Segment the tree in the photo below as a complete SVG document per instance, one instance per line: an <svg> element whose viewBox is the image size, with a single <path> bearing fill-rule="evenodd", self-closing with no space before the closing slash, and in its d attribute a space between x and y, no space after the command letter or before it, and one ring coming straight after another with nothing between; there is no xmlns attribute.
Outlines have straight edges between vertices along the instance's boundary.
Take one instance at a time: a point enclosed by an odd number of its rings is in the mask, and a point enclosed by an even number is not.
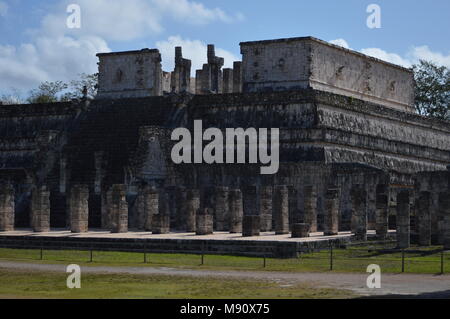
<svg viewBox="0 0 450 319"><path fill-rule="evenodd" d="M72 80L69 85L69 91L62 96L61 99L66 101L83 97L85 88L86 88L86 92L88 96L93 97L95 96L97 92L98 78L98 74L87 74L83 73L79 75L81 77L77 80Z"/></svg>
<svg viewBox="0 0 450 319"><path fill-rule="evenodd" d="M25 102L24 101L20 92L16 89L12 88L10 92L11 93L1 95L0 100L0 104L5 105L23 104Z"/></svg>
<svg viewBox="0 0 450 319"><path fill-rule="evenodd" d="M413 67L415 82L415 106L419 114L437 118L450 120L450 70L444 66L439 66L429 61L420 60L420 62Z"/></svg>
<svg viewBox="0 0 450 319"><path fill-rule="evenodd" d="M61 101L58 95L68 88L67 84L61 81L51 82L46 81L40 84L38 88L30 91L30 94L27 100L30 103L52 103L56 102Z"/></svg>

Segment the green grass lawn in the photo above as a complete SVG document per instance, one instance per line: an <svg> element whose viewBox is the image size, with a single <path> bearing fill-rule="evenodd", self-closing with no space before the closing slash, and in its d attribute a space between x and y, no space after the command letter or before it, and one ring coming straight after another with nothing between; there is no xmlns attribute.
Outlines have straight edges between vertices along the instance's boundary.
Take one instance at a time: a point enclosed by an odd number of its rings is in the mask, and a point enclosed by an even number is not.
<svg viewBox="0 0 450 319"><path fill-rule="evenodd" d="M265 268L263 258L211 255L204 255L204 264L201 266L201 256L188 254L147 254L147 263L144 263L144 254L129 252L93 252L93 262L90 262L90 251L60 250L43 250L43 261L40 260L40 250L0 249L0 260L9 260L44 263L76 263L81 265L100 266L120 266L165 267L194 269L239 270L287 271L292 272L317 272L330 271L330 251L324 251L302 255L298 258L290 259L283 259L267 258ZM372 247L354 247L356 248L338 249L333 249L333 271L342 272L366 272L368 264L378 264L384 273L400 273L402 268L402 254L398 252L394 253L380 253ZM421 248L419 252L414 252L417 248L405 252L405 272L410 273L437 274L441 272L441 254L435 250L440 247ZM450 251L444 254L444 271L450 274Z"/></svg>
<svg viewBox="0 0 450 319"><path fill-rule="evenodd" d="M349 298L354 297L353 293L347 290L343 290L323 288L316 288L303 284L285 285L267 281L255 280L202 278L156 275L100 274L86 274L81 276L81 289L67 289L66 284L67 274L63 273L30 272L0 269L0 298L72 298L76 299L111 298L159 298L182 299L219 299L223 298L256 299L274 299L278 298L287 299L292 298L296 299L303 298L313 299L320 298Z"/></svg>

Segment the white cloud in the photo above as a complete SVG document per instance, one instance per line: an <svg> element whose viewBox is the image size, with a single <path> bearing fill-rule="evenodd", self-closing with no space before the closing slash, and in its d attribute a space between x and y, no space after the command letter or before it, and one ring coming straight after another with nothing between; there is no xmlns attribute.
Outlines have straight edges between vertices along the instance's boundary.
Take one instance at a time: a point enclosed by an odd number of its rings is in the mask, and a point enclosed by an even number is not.
<svg viewBox="0 0 450 319"><path fill-rule="evenodd" d="M9 7L7 3L3 1L0 1L0 17L2 17L6 16L6 15L8 11Z"/></svg>
<svg viewBox="0 0 450 319"><path fill-rule="evenodd" d="M396 53L388 52L382 49L378 48L364 48L360 50L361 53L386 61L392 63L403 66L408 68L417 63L422 59L435 62L439 65L443 65L450 68L450 52L446 55L440 52L433 51L427 46L416 46L409 49L406 54L402 55ZM331 43L343 46L344 47L349 48L348 42L343 39L338 39L330 41Z"/></svg>
<svg viewBox="0 0 450 319"><path fill-rule="evenodd" d="M330 43L349 49L350 49L349 45L346 40L339 38L341 39L338 39L330 41Z"/></svg>
<svg viewBox="0 0 450 319"><path fill-rule="evenodd" d="M218 8L211 9L198 2L186 0L80 0L76 1L81 9L81 29L67 29L66 20L69 15L66 11L67 6L73 0L64 0L54 7L52 12L43 17L39 27L26 32L32 41L15 46L0 45L0 90L8 90L13 87L21 91L27 91L35 87L43 81L69 81L76 78L79 73L92 73L97 71L97 61L96 52L110 52L107 41L128 41L159 33L164 30L163 24L177 21L187 24L204 24L216 21L228 23L243 20L242 14L238 13L233 16ZM206 45L198 41L183 40L175 37L168 40L185 47L185 53L187 57L192 56L195 67L206 62ZM166 47L165 63L173 63L173 45L170 50ZM236 58L226 51L218 49L217 54L225 57L227 64L231 60ZM0 14L6 13L8 7L4 1L0 1Z"/></svg>
<svg viewBox="0 0 450 319"><path fill-rule="evenodd" d="M195 70L201 69L204 63L207 63L207 44L201 41L197 40L184 39L179 36L171 36L165 41L160 41L156 43L156 47L160 50L163 62L163 68L168 71L172 71L174 67L174 59L175 55L174 48L176 46L181 46L183 50L183 57L192 60L192 75L195 75ZM225 62L224 68L233 67L233 61L240 61L241 59L230 52L216 47L216 55L224 58Z"/></svg>

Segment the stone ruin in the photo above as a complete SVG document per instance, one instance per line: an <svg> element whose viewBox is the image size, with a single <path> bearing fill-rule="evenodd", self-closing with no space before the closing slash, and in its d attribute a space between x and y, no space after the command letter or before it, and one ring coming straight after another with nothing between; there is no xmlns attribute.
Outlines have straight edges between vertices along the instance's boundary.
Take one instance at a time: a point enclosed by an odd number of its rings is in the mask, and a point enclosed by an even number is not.
<svg viewBox="0 0 450 319"><path fill-rule="evenodd" d="M352 231L356 240L367 241L369 230L374 230L378 240L387 240L390 230L396 230L399 249L415 243L420 245L441 244L450 249L450 144L450 123L420 116L413 112L413 71L308 37L241 43L242 61L235 61L232 69L223 69L224 59L216 56L214 46L208 45L208 62L191 77L191 61L182 56L182 48L176 47L174 72L162 71L160 53L157 49L99 54L99 89L96 99L87 98L61 103L0 106L0 232L28 227L38 232L65 227L76 233L98 228L120 233L137 230L162 234L178 231L207 235L213 232L227 232L253 236L272 231L280 236L305 237L318 232L329 237L343 231ZM260 164L174 164L170 156L172 143L170 136L174 128L182 127L192 130L195 119L202 119L204 128L280 128L280 169L275 175L260 175Z"/></svg>

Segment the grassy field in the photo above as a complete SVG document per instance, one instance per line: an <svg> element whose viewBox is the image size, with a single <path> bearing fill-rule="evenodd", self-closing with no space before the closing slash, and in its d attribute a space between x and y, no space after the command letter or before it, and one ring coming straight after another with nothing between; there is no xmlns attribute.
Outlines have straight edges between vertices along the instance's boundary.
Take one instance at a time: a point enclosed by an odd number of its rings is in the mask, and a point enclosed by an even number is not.
<svg viewBox="0 0 450 319"><path fill-rule="evenodd" d="M292 272L321 272L330 270L330 251L325 251L307 254L302 254L299 258L289 259L281 259L267 258L264 265L263 258L210 255L205 255L201 265L201 255L179 254L146 254L146 263L144 263L144 254L129 252L106 252L92 251L92 262L90 262L90 251L60 250L43 250L43 260L40 260L40 250L0 249L0 260L9 260L44 263L76 263L81 265L100 266L127 266L150 267L165 267L194 269L239 270L287 271ZM398 252L387 252L381 253L373 247L357 247L359 248L333 249L333 271L340 272L366 272L367 266L371 264L378 264L384 273L398 273L402 271L402 254ZM441 272L441 253L437 251L440 247L431 247L418 250L414 248L405 252L404 270L408 273L437 274ZM450 252L445 252L444 257L444 273L450 273Z"/></svg>
<svg viewBox="0 0 450 319"><path fill-rule="evenodd" d="M67 289L66 284L67 273L28 272L15 270L6 270L0 269L0 298L37 298L41 299L68 298L80 299L105 298L159 298L182 299L220 299L224 298L255 299L274 299L278 298L287 299L292 298L296 299L303 298L313 299L326 298L350 298L355 296L351 291L323 288L316 288L303 284L288 285L266 281L227 279L228 280L209 278L177 277L158 275L145 276L141 275L109 274L88 274L82 275L82 284L81 289Z"/></svg>

